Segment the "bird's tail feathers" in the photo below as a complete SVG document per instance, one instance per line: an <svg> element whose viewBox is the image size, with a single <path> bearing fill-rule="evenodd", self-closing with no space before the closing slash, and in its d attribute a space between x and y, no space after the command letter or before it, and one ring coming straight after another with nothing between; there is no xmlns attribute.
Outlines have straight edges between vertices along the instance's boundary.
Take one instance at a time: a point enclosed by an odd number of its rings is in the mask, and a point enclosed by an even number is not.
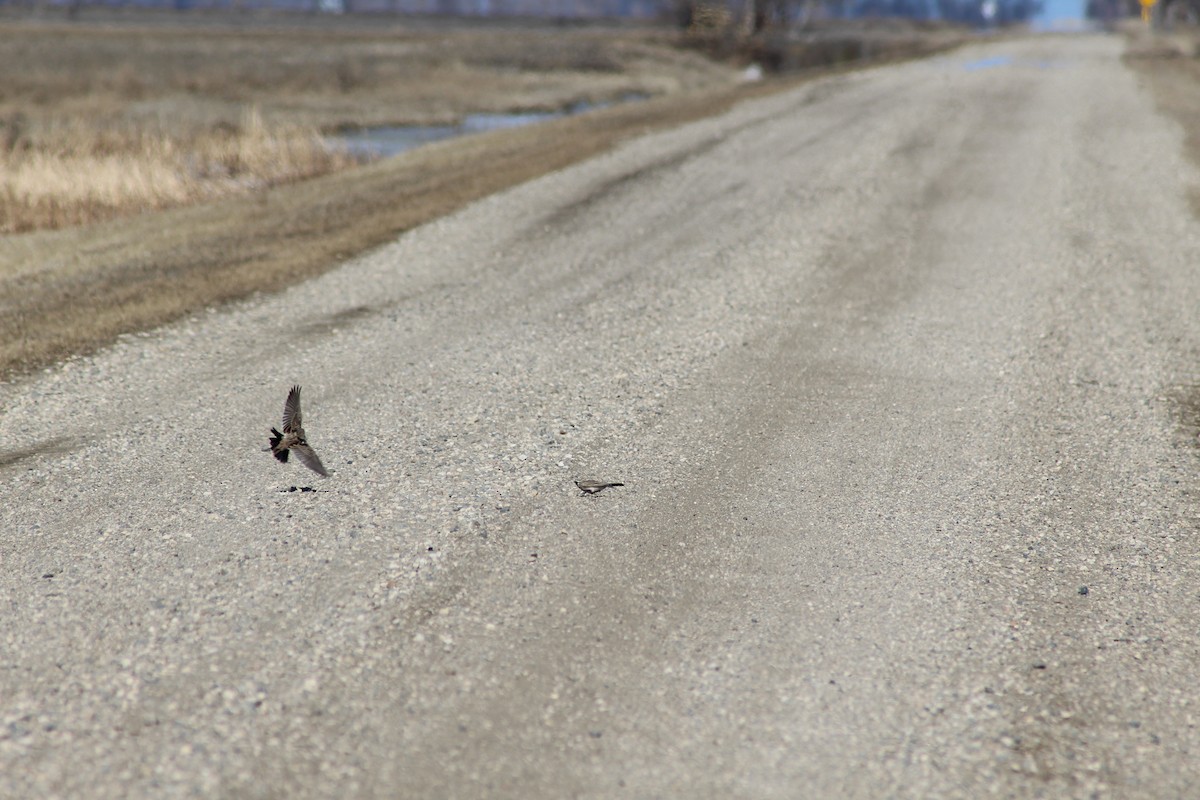
<svg viewBox="0 0 1200 800"><path fill-rule="evenodd" d="M285 448L281 450L278 448L283 436L278 430L272 427L270 441L272 453L277 460L284 463L288 462L289 449Z"/></svg>

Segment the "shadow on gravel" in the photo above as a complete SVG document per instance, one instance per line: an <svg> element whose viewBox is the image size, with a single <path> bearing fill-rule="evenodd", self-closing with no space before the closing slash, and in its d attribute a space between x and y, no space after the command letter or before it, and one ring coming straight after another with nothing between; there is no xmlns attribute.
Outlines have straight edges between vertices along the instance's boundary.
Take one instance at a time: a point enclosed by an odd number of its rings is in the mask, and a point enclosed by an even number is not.
<svg viewBox="0 0 1200 800"><path fill-rule="evenodd" d="M360 305L336 312L325 317L307 322L299 327L299 334L307 336L322 336L326 335L334 330L351 325L357 320L375 313L377 309L364 305Z"/></svg>
<svg viewBox="0 0 1200 800"><path fill-rule="evenodd" d="M1176 387L1167 395L1172 402L1177 423L1189 444L1196 447L1200 448L1200 384L1191 384Z"/></svg>
<svg viewBox="0 0 1200 800"><path fill-rule="evenodd" d="M0 469L5 469L27 459L46 454L60 454L65 453L72 449L69 443L69 437L56 437L25 448L10 450L0 450Z"/></svg>

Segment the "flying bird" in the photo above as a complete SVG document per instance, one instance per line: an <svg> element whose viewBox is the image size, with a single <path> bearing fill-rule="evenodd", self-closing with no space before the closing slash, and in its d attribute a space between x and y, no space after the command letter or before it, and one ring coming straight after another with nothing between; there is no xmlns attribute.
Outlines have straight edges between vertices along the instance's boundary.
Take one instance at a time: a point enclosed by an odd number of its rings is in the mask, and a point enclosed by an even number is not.
<svg viewBox="0 0 1200 800"><path fill-rule="evenodd" d="M614 487L625 486L620 482L609 482L594 480L585 480L581 481L577 480L573 482L581 491L581 496L586 495L593 495L607 488Z"/></svg>
<svg viewBox="0 0 1200 800"><path fill-rule="evenodd" d="M306 466L324 477L328 477L328 473L318 457L307 441L302 422L300 399L301 387L293 386L289 393L284 406L282 422L282 433L272 427L270 440L271 450L275 458L284 463L288 461L289 452L294 452L299 460Z"/></svg>

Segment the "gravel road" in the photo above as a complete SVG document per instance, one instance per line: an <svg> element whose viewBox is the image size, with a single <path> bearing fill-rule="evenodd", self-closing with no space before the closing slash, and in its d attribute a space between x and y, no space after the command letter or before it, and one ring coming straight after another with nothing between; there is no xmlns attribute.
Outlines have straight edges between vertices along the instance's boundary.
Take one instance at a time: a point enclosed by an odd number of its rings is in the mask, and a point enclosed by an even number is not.
<svg viewBox="0 0 1200 800"><path fill-rule="evenodd" d="M1184 797L1200 786L1200 505L1196 492L1200 406L1200 232L1186 199L1199 176L1181 157L1182 130L1161 116L1120 60L1120 39L1085 36L985 42L933 59L832 77L689 126L629 142L613 153L480 202L316 280L146 334L0 389L0 797ZM331 479L263 452L291 384L304 386L304 426ZM622 481L624 485L581 497L574 478Z"/></svg>

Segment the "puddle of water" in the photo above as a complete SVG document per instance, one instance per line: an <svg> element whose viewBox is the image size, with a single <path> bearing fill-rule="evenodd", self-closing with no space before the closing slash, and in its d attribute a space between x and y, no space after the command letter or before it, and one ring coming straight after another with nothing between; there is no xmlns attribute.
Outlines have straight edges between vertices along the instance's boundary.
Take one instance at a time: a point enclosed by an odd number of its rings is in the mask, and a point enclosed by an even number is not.
<svg viewBox="0 0 1200 800"><path fill-rule="evenodd" d="M974 71L1005 66L1012 64L1013 60L1011 56L1003 55L979 59L962 64L962 69L969 71Z"/></svg>
<svg viewBox="0 0 1200 800"><path fill-rule="evenodd" d="M460 126L414 126L392 127L385 126L359 130L325 138L326 144L332 148L341 149L357 157L368 158L376 158L393 156L422 145L461 135Z"/></svg>
<svg viewBox="0 0 1200 800"><path fill-rule="evenodd" d="M1039 33L1053 33L1082 34L1103 32L1104 26L1100 20L1087 20L1076 17L1058 17L1056 18L1035 18L1032 22L1032 30Z"/></svg>
<svg viewBox="0 0 1200 800"><path fill-rule="evenodd" d="M1017 59L1009 55L997 55L964 62L949 58L942 59L937 62L939 68L958 69L971 72L1010 66L1043 70L1048 70L1065 68L1071 65L1070 59L1061 58Z"/></svg>
<svg viewBox="0 0 1200 800"><path fill-rule="evenodd" d="M576 103L562 110L550 112L482 113L466 115L458 125L414 126L383 126L363 129L325 137L326 146L344 150L352 155L368 159L389 157L426 144L463 135L524 126L621 103L646 99L648 95L641 93L629 93L612 102L594 103Z"/></svg>

